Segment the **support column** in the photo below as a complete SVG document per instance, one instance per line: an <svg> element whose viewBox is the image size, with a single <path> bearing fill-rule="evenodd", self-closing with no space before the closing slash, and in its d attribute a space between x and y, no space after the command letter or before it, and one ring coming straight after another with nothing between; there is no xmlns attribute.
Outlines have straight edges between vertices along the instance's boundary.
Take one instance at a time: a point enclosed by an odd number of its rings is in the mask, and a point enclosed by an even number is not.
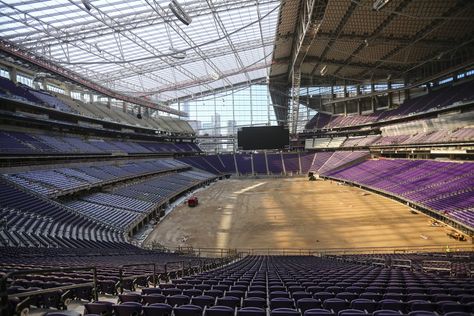
<svg viewBox="0 0 474 316"><path fill-rule="evenodd" d="M404 98L405 100L409 100L411 98L410 94L410 90L408 89L404 89ZM404 78L404 86L406 87L408 84L408 78Z"/></svg>
<svg viewBox="0 0 474 316"><path fill-rule="evenodd" d="M388 92L388 107L389 109L393 107L393 92ZM392 85L391 80L388 80L387 85L387 89L390 90L392 89Z"/></svg>
<svg viewBox="0 0 474 316"><path fill-rule="evenodd" d="M38 83L41 83L40 89L45 90L43 91L48 91L47 86L47 82L45 78L40 78L38 81Z"/></svg>
<svg viewBox="0 0 474 316"><path fill-rule="evenodd" d="M85 97L86 93L82 92L80 92L80 98L81 102L86 103L88 103Z"/></svg>
<svg viewBox="0 0 474 316"><path fill-rule="evenodd" d="M331 100L334 100L335 98L334 89L334 85L331 85ZM332 113L335 114L336 110L336 104L334 103L331 104L332 109Z"/></svg>
<svg viewBox="0 0 474 316"><path fill-rule="evenodd" d="M10 80L16 84L17 84L17 72L16 68L12 67L10 68L9 69Z"/></svg>
<svg viewBox="0 0 474 316"><path fill-rule="evenodd" d="M458 77L459 72L457 71L456 71L452 74L453 80L453 82L457 82L459 80Z"/></svg>
<svg viewBox="0 0 474 316"><path fill-rule="evenodd" d="M377 107L376 105L375 96L372 96L371 99L371 108L372 112L375 112ZM371 93L374 93L375 91L375 87L373 82L371 82Z"/></svg>
<svg viewBox="0 0 474 316"><path fill-rule="evenodd" d="M344 89L343 94L344 92L344 98L347 98L348 96L347 85L345 81L344 84ZM348 105L348 101L344 101L344 114L346 117L348 113L347 109Z"/></svg>
<svg viewBox="0 0 474 316"><path fill-rule="evenodd" d="M147 107L143 107L143 111L142 115L145 117L150 117L150 109Z"/></svg>
<svg viewBox="0 0 474 316"><path fill-rule="evenodd" d="M294 68L292 75L292 87L291 110L291 133L295 135L297 133L299 114L299 100L300 90L301 72L299 67L295 69Z"/></svg>
<svg viewBox="0 0 474 316"><path fill-rule="evenodd" d="M362 113L361 104L361 99L359 99L361 98L357 99L357 113L360 115ZM357 92L356 92L358 96L361 95L361 89L360 85L357 85Z"/></svg>

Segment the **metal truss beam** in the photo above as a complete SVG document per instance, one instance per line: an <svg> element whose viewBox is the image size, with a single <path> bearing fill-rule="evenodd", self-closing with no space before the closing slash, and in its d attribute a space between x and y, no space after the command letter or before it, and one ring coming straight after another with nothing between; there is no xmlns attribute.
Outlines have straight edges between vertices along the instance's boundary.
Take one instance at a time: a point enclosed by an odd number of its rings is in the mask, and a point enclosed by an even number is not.
<svg viewBox="0 0 474 316"><path fill-rule="evenodd" d="M288 108L291 112L290 130L293 135L297 133L299 110L299 94L301 79L301 66L312 43L319 29L324 14L325 8L327 4L327 0L301 0L300 5L300 11L298 20L295 31L296 35L293 42L291 56L289 60L289 68L288 73L291 80L292 87L290 104Z"/></svg>
<svg viewBox="0 0 474 316"><path fill-rule="evenodd" d="M221 77L223 75L219 68L209 59L205 55L202 50L177 23L169 23L169 25L179 37L181 37L190 47L194 47L194 51L201 57L204 63L209 65L213 70L217 74ZM166 18L162 13L164 10L159 4L154 1L149 0L145 0L148 5L159 15L163 18ZM231 82L224 78L228 85L232 85Z"/></svg>
<svg viewBox="0 0 474 316"><path fill-rule="evenodd" d="M147 107L175 115L186 117L188 114L184 112L180 111L143 99L129 96L115 92L100 85L94 83L71 71L52 63L51 62L28 51L20 48L10 43L0 40L0 50L31 63L39 67L73 82L77 84L97 92L105 96L131 103Z"/></svg>
<svg viewBox="0 0 474 316"><path fill-rule="evenodd" d="M291 79L292 74L295 69L299 69L317 33L324 14L324 9L327 3L327 0L301 0L299 19L296 25L296 35L294 38L290 60L291 61L289 71L289 79Z"/></svg>
<svg viewBox="0 0 474 316"><path fill-rule="evenodd" d="M91 15L99 21L100 21L116 32L118 37L122 36L133 42L135 44L151 54L158 56L163 54L163 53L147 42L134 32L130 30L120 31L116 29L116 25L120 25L119 21L117 21L112 17L106 13L99 10L96 7L94 11L98 14ZM194 74L183 67L179 66L176 66L173 68L180 72L187 77L196 80L197 78ZM162 60L168 64L172 63L171 58L169 57L158 57ZM76 3L71 0L68 0L82 10L88 11L80 5ZM155 77L159 77L155 74L147 74L148 76ZM120 44L116 45L121 49L120 48Z"/></svg>
<svg viewBox="0 0 474 316"><path fill-rule="evenodd" d="M197 53L186 54L186 58L182 60L174 60L172 64L158 63L155 61L144 64L136 65L135 70L141 73L148 73L163 70L176 65L184 65L200 61L201 57ZM93 78L102 82L111 82L132 76L136 73L126 69L117 71L113 71L99 74ZM241 52L267 46L273 45L273 37L268 37L264 39L263 45L254 41L248 41L235 44L235 52ZM215 48L203 51L208 58L213 58L228 55L234 53L230 50L228 45L225 45Z"/></svg>
<svg viewBox="0 0 474 316"><path fill-rule="evenodd" d="M233 86L225 86L211 90L203 91L196 93L188 95L180 96L182 97L172 99L165 102L166 104L170 104L179 102L183 102L189 100L204 98L208 96L220 93L224 93L234 91L243 88L247 87L253 84L262 84L266 83L266 77L260 77L262 78L253 79L248 82L243 82L236 84L231 85Z"/></svg>
<svg viewBox="0 0 474 316"><path fill-rule="evenodd" d="M123 61L122 57L111 53L105 50L98 50L96 46L84 41L79 41L70 43L63 39L69 34L63 29L38 19L38 18L25 11L20 10L0 0L3 4L16 11L16 16L10 15L9 18L18 22L34 28L38 31L54 37L58 40L62 42L63 53L65 60L70 61L69 50L70 46L78 48L80 50L87 52L108 62L119 62ZM172 82L169 80L156 75L140 74L155 81L167 83ZM120 67L126 68L136 72L134 65L127 63L119 63ZM59 63L64 61L44 54L41 56L54 62ZM27 21L32 20L38 22L38 26L32 26L32 24Z"/></svg>
<svg viewBox="0 0 474 316"><path fill-rule="evenodd" d="M210 76L203 76L205 77L200 77L195 80L192 80L180 82L170 85L159 88L161 89L142 92L136 92L136 95L141 96L148 96L165 92L169 91L173 91L185 88L188 88L198 86L212 82L216 80ZM222 77L218 79L224 79L228 77L242 73L242 71L249 72L257 70L266 68L267 64L263 63L259 63L244 69L239 68L235 69L232 69L222 73ZM208 90L215 90L212 88Z"/></svg>
<svg viewBox="0 0 474 316"><path fill-rule="evenodd" d="M115 26L117 31L135 30L146 27L154 26L158 26L177 20L175 16L168 12L162 12L167 17L163 19L158 15L148 9L139 11L132 14L113 15L113 19L120 19L120 24ZM92 40L100 43L101 38L115 34L115 31L102 23L88 20L84 21L62 26L63 30L67 30L67 35L63 38L70 43L77 41ZM17 43L20 43L25 47L37 50L41 50L45 49L49 50L60 45L62 42L53 37L43 34L39 34L28 31L11 35L3 38L12 40ZM238 1L234 0L226 4L214 4L216 12L241 9L243 7L253 7L255 5L253 0ZM205 5L191 12L192 17L196 17L211 14ZM276 2L276 0L264 0L263 4L267 3L270 4Z"/></svg>
<svg viewBox="0 0 474 316"><path fill-rule="evenodd" d="M337 26L334 32L335 36L334 35L334 39L330 40L327 45L323 51L321 55L321 60L324 60L329 51L336 41L339 35L340 34L341 34L343 29L347 22L350 18L353 12L357 6L355 2L350 2L350 4L344 15ZM313 69L311 73L313 75L318 67L319 63L315 65L314 65Z"/></svg>
<svg viewBox="0 0 474 316"><path fill-rule="evenodd" d="M347 65L352 64L352 60L356 58L358 53L360 53L367 45L371 45L369 39L375 38L382 33L385 28L390 25L390 24L398 15L395 12L401 12L410 4L412 0L402 0L395 9L394 13L392 13L379 24L375 29L368 37L365 41L367 42L361 42L358 46L352 53L345 61L345 64L340 66L334 71L332 75L335 75L344 68L345 65Z"/></svg>
<svg viewBox="0 0 474 316"><path fill-rule="evenodd" d="M379 68L385 63L389 63L388 59L396 55L404 49L413 45L438 28L449 21L448 17L451 17L464 12L463 10L467 6L472 6L474 2L470 1L458 1L442 15L442 17L435 19L430 23L420 30L410 39L410 43L407 45L401 45L391 50L380 59L374 66L374 70ZM366 69L365 71L361 72L358 76L363 77L371 71Z"/></svg>
<svg viewBox="0 0 474 316"><path fill-rule="evenodd" d="M222 32L225 36L225 38L231 49L231 50L235 57L237 63L241 68L245 68L244 64L242 60L237 52L235 47L234 44L229 36L227 31L220 17L216 11L215 13L215 9L213 5L210 0L206 0L207 3L212 13L214 19L217 24ZM250 78L247 72L245 72L245 76L249 82Z"/></svg>
<svg viewBox="0 0 474 316"><path fill-rule="evenodd" d="M319 33L315 39L323 41L333 41L337 39L338 42L362 43L366 46L374 46L391 44L400 45L406 45L411 44L410 39L405 38L380 36L375 34L369 35L348 34L344 33L338 34L340 35L336 37L333 33ZM459 41L455 40L443 40L423 39L425 40L420 40L417 44L418 47L434 48L447 47L451 47Z"/></svg>
<svg viewBox="0 0 474 316"><path fill-rule="evenodd" d="M315 56L306 56L302 64L314 64L323 63L327 65L341 66L346 65L346 60L341 60L327 59L323 60L322 58ZM413 63L408 64L404 63L394 67L388 66L383 66L378 69L386 71L391 71L394 73L401 73L405 67L415 64ZM377 64L375 63L354 62L349 65L350 67L363 68L365 69L374 67ZM276 59L275 62L280 63L288 63L291 61L287 58L283 58L281 59ZM400 66L404 66L403 68Z"/></svg>
<svg viewBox="0 0 474 316"><path fill-rule="evenodd" d="M411 43L410 39L402 37L389 37L377 35L378 36L373 36L357 34L346 33L342 33L337 36L335 34L326 32L319 32L314 40L323 41L334 41L354 43L364 42L364 45L374 46L377 45L385 45L388 43L398 45L407 45ZM417 42L418 47L434 48L445 47L451 47L457 43L458 43L458 40L444 39L423 39ZM294 37L294 33L290 33L278 37L277 39L290 39Z"/></svg>

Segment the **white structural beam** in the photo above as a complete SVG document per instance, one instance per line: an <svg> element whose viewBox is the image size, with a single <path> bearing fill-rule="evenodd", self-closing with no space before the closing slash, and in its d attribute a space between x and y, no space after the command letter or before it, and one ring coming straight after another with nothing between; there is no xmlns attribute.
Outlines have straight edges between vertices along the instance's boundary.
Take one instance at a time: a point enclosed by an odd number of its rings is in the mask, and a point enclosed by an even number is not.
<svg viewBox="0 0 474 316"><path fill-rule="evenodd" d="M290 101L289 108L291 114L290 121L290 131L292 134L296 134L297 130L299 111L299 94L301 78L301 71L300 69L304 59L318 31L323 17L325 8L328 0L301 0L300 5L300 12L298 21L296 25L296 32L293 43L288 72L292 84L291 89L292 89L291 93L292 97Z"/></svg>

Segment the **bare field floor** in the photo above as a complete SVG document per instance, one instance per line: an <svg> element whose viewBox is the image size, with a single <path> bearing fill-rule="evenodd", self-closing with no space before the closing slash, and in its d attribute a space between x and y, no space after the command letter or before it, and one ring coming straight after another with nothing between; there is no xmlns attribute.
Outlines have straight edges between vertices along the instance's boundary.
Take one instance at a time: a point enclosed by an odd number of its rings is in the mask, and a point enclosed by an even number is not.
<svg viewBox="0 0 474 316"><path fill-rule="evenodd" d="M325 181L311 182L304 178L285 178L283 179L234 179L219 181L203 191L198 192L199 207L191 208L184 204L177 207L160 222L146 240L146 244L155 241L167 247L190 246L197 248L287 248L310 249L376 247L400 247L442 245L468 245L449 238L446 234L448 227L430 227L430 218L422 214L412 214L408 207L387 198L352 187L340 185L335 182Z"/></svg>

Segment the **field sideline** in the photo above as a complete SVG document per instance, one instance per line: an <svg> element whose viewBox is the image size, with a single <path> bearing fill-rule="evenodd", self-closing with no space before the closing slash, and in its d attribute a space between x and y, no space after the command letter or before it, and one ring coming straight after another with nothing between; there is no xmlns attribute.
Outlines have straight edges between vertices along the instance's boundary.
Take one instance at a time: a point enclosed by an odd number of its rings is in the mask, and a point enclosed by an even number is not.
<svg viewBox="0 0 474 316"><path fill-rule="evenodd" d="M199 207L191 208L184 204L177 207L160 222L146 240L145 245L155 241L168 248L181 246L199 248L284 248L307 249L380 247L419 247L437 245L454 247L458 245L468 245L467 242L457 242L446 235L448 227L430 227L430 218L423 214L413 214L408 207L392 200L354 187L344 186L332 181L319 181L311 182L304 178L233 179L220 181L198 193Z"/></svg>

